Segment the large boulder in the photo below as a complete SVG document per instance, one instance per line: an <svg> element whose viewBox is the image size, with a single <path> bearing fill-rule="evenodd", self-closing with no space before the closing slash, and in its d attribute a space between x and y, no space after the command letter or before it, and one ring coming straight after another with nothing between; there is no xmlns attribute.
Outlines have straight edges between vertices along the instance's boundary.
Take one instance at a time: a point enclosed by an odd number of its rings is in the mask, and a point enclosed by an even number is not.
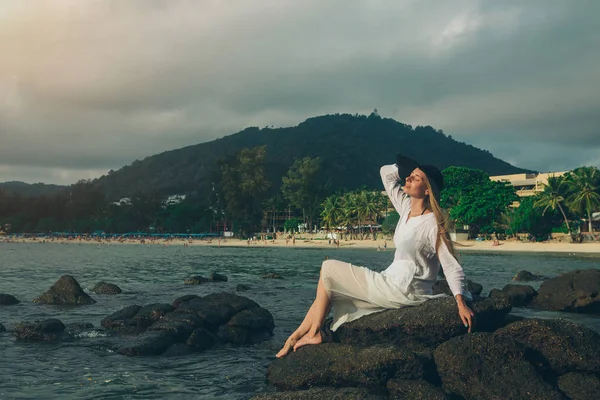
<svg viewBox="0 0 600 400"><path fill-rule="evenodd" d="M433 294L440 294L444 293L451 296L453 295L446 280L437 280L434 284L432 288ZM480 295L483 289L483 286L473 281L467 279L467 289L471 294L476 296Z"/></svg>
<svg viewBox="0 0 600 400"><path fill-rule="evenodd" d="M171 304L163 303L155 303L144 306L140 309L133 318L133 320L136 325L148 327L165 316L166 315L174 310L174 308Z"/></svg>
<svg viewBox="0 0 600 400"><path fill-rule="evenodd" d="M228 277L224 275L220 274L216 272L211 272L209 276L210 281L217 282L226 282L228 281Z"/></svg>
<svg viewBox="0 0 600 400"><path fill-rule="evenodd" d="M526 347L513 339L489 333L475 333L454 338L442 344L436 348L434 353L435 361L445 392L467 399L490 400L502 399L563 400L562 394L543 379L536 369L528 360Z"/></svg>
<svg viewBox="0 0 600 400"><path fill-rule="evenodd" d="M22 341L54 341L68 338L69 336L65 331L65 326L59 319L48 319L41 321L36 321L33 323L21 323L16 325L13 332L17 340Z"/></svg>
<svg viewBox="0 0 600 400"><path fill-rule="evenodd" d="M508 284L501 290L494 289L490 291L489 298L503 298L507 300L512 306L517 307L522 307L528 305L533 299L537 294L537 293L533 287L526 285Z"/></svg>
<svg viewBox="0 0 600 400"><path fill-rule="evenodd" d="M186 345L195 350L196 351L203 351L209 349L213 347L217 341L217 339L213 333L206 329L202 328L198 328L193 331L186 341Z"/></svg>
<svg viewBox="0 0 600 400"><path fill-rule="evenodd" d="M101 322L102 326L107 329L116 329L133 325L133 319L142 308L141 306L137 305L131 305L117 311L110 315L104 318Z"/></svg>
<svg viewBox="0 0 600 400"><path fill-rule="evenodd" d="M172 345L180 342L180 338L174 333L166 331L156 331L152 332L147 332L139 336L131 338L124 344L117 349L118 353L128 356L146 356L159 355L165 352Z"/></svg>
<svg viewBox="0 0 600 400"><path fill-rule="evenodd" d="M390 399L407 400L445 400L448 398L441 389L428 382L421 380L392 379L388 381L386 386L389 393Z"/></svg>
<svg viewBox="0 0 600 400"><path fill-rule="evenodd" d="M91 290L93 293L100 294L118 294L122 293L122 291L120 287L115 284L109 283L108 283L101 281L96 284Z"/></svg>
<svg viewBox="0 0 600 400"><path fill-rule="evenodd" d="M196 295L185 295L178 298L173 301L172 306L176 309L182 304L186 302L200 297Z"/></svg>
<svg viewBox="0 0 600 400"><path fill-rule="evenodd" d="M312 388L307 390L269 393L260 394L251 398L251 400L384 400L389 397L379 394L370 393L366 388Z"/></svg>
<svg viewBox="0 0 600 400"><path fill-rule="evenodd" d="M590 373L571 372L558 378L558 385L561 391L567 395L570 400L588 400L599 397L600 391L600 380L598 376Z"/></svg>
<svg viewBox="0 0 600 400"><path fill-rule="evenodd" d="M372 387L384 387L387 381L392 378L411 379L421 379L424 374L424 365L422 360L409 350L391 345L376 345L364 347L334 343L327 343L319 345L309 345L272 362L268 367L267 376L268 382L280 390L296 390L305 389L315 386L343 387L347 386Z"/></svg>
<svg viewBox="0 0 600 400"><path fill-rule="evenodd" d="M6 294L0 293L0 305L15 305L20 303L20 301L13 296L9 294Z"/></svg>
<svg viewBox="0 0 600 400"><path fill-rule="evenodd" d="M271 337L275 326L273 318L271 314L268 310L259 307L241 311L233 316L225 325L220 327L218 331L219 339L227 343L241 344L256 343L263 341Z"/></svg>
<svg viewBox="0 0 600 400"><path fill-rule="evenodd" d="M545 281L541 285L537 295L531 305L536 308L547 310L575 312L596 314L600 314L600 269L589 269L585 270L576 270Z"/></svg>
<svg viewBox="0 0 600 400"><path fill-rule="evenodd" d="M512 323L496 331L496 335L514 339L542 354L542 362L547 362L550 368L558 375L573 371L587 371L600 372L600 335L588 328L562 319L524 319L524 320Z"/></svg>
<svg viewBox="0 0 600 400"><path fill-rule="evenodd" d="M520 282L537 281L547 279L546 277L539 275L535 275L530 272L525 270L520 270L512 279L513 281Z"/></svg>
<svg viewBox="0 0 600 400"><path fill-rule="evenodd" d="M77 281L71 275L64 275L46 292L33 300L33 302L46 304L61 305L83 305L96 303L97 302L85 293Z"/></svg>
<svg viewBox="0 0 600 400"><path fill-rule="evenodd" d="M428 346L435 346L453 337L461 335L467 332L458 314L458 309L454 298L433 299L417 306L384 311L368 315L357 320L341 325L334 334L334 340L344 343L394 343L400 345L416 343ZM487 299L473 302L471 307L476 317L476 323L474 329L478 331L492 331L503 325L503 319L511 310L510 306L504 299Z"/></svg>

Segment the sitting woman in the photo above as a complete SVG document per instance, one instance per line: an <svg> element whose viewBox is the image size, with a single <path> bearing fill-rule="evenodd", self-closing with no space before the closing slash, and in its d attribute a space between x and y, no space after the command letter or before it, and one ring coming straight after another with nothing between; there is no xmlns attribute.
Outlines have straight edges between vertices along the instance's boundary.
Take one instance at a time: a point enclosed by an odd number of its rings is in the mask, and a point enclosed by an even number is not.
<svg viewBox="0 0 600 400"><path fill-rule="evenodd" d="M465 302L472 297L465 287L465 277L462 268L456 259L453 247L446 228L446 220L439 205L439 195L444 183L442 174L435 166L420 165L410 158L398 155L396 165L383 166L380 172L385 189L400 218L393 238L396 249L393 263L384 272L377 272L342 261L328 260L323 262L315 299L298 329L290 335L276 357L283 357L291 351L310 344L322 343L321 328L326 317L333 309L333 322L330 329L334 331L342 324L375 312L420 304L430 299L446 296L432 294L432 287L436 280L441 265L450 289L457 303L459 317L470 333L474 323L474 314ZM401 182L405 178L405 186L401 188Z"/></svg>

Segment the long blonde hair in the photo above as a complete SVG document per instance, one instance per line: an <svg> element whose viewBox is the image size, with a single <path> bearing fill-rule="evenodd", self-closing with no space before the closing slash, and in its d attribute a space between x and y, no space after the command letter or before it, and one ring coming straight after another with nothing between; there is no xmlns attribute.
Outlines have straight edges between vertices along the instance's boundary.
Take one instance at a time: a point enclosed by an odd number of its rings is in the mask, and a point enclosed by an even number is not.
<svg viewBox="0 0 600 400"><path fill-rule="evenodd" d="M429 179L425 179L425 182L430 194L424 198L424 205L426 209L431 209L436 219L438 226L438 232L435 247L437 253L442 242L445 244L451 254L456 258L456 253L454 248L454 244L449 235L449 219L447 214L442 210L436 197L439 192L434 191Z"/></svg>

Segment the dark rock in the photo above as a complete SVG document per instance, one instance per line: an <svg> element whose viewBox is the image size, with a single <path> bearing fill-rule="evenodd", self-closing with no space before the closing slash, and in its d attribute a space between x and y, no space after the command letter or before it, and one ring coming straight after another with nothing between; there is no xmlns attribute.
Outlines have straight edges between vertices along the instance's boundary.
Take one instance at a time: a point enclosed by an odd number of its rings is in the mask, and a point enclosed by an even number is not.
<svg viewBox="0 0 600 400"><path fill-rule="evenodd" d="M224 275L216 273L217 272L212 272L209 276L209 280L215 282L226 282L228 281L228 277Z"/></svg>
<svg viewBox="0 0 600 400"><path fill-rule="evenodd" d="M450 289L446 280L437 280L432 288L434 294L440 294L444 293L451 296L453 295ZM482 285L467 279L467 288L469 292L473 295L480 295L483 289Z"/></svg>
<svg viewBox="0 0 600 400"><path fill-rule="evenodd" d="M537 293L530 285L525 285L507 284L501 291L494 289L490 291L489 298L503 298L507 300L512 306L517 307L522 307L528 305L533 299Z"/></svg>
<svg viewBox="0 0 600 400"><path fill-rule="evenodd" d="M209 349L213 347L217 340L213 333L203 328L195 329L186 341L186 345L190 346L192 348L196 351L203 351Z"/></svg>
<svg viewBox="0 0 600 400"><path fill-rule="evenodd" d="M441 389L423 380L412 380L392 379L388 381L386 386L388 390L390 399L415 400L445 400L448 398Z"/></svg>
<svg viewBox="0 0 600 400"><path fill-rule="evenodd" d="M15 305L20 303L20 301L13 296L9 294L6 294L0 293L0 305Z"/></svg>
<svg viewBox="0 0 600 400"><path fill-rule="evenodd" d="M200 298L199 296L195 295L185 295L178 298L173 301L172 305L176 310L181 304L194 299Z"/></svg>
<svg viewBox="0 0 600 400"><path fill-rule="evenodd" d="M525 270L521 270L511 279L514 281L525 281L523 282L531 281L535 281L547 279L546 277L539 275L535 275L530 272Z"/></svg>
<svg viewBox="0 0 600 400"><path fill-rule="evenodd" d="M526 319L510 324L496 331L495 335L512 338L537 351L543 356L543 361L547 361L552 370L559 375L576 370L600 372L600 335L590 329L562 319Z"/></svg>
<svg viewBox="0 0 600 400"><path fill-rule="evenodd" d="M99 294L118 294L122 293L122 291L120 287L115 284L103 282L99 282L90 290L94 293Z"/></svg>
<svg viewBox="0 0 600 400"><path fill-rule="evenodd" d="M588 400L599 397L600 391L600 381L599 377L593 374L587 373L571 372L558 378L558 385L561 391L567 395L570 400Z"/></svg>
<svg viewBox="0 0 600 400"><path fill-rule="evenodd" d="M260 394L251 398L251 400L382 400L387 399L387 397L379 394L374 394L363 388L311 388L311 389L299 391L281 392Z"/></svg>
<svg viewBox="0 0 600 400"><path fill-rule="evenodd" d="M326 343L319 345L305 346L281 359L277 359L269 365L267 373L268 382L280 390L293 390L304 389L316 386L340 386L383 387L388 380L393 378L412 379L421 379L424 373L423 363L414 353L403 348L389 345L376 345L365 347L360 347L335 343Z"/></svg>
<svg viewBox="0 0 600 400"><path fill-rule="evenodd" d="M207 323L202 319L195 314L178 312L177 313L177 309L175 312L169 313L165 315L161 321L169 322L173 322L186 324L190 326L194 329L199 328L203 328L207 327Z"/></svg>
<svg viewBox="0 0 600 400"><path fill-rule="evenodd" d="M242 311L233 316L226 325L243 327L252 330L265 330L271 333L275 326L273 317L269 311L260 307Z"/></svg>
<svg viewBox="0 0 600 400"><path fill-rule="evenodd" d="M185 356L191 354L195 352L195 349L194 349L187 345L183 343L178 343L171 345L162 355L166 357L178 357Z"/></svg>
<svg viewBox="0 0 600 400"><path fill-rule="evenodd" d="M107 329L115 329L121 327L128 326L132 324L132 320L142 308L141 306L137 305L130 305L104 318L101 322L101 326Z"/></svg>
<svg viewBox="0 0 600 400"><path fill-rule="evenodd" d="M21 323L16 325L13 332L17 340L26 341L54 341L67 338L70 336L65 331L65 326L59 319L49 319L41 321L37 321L33 323Z"/></svg>
<svg viewBox="0 0 600 400"><path fill-rule="evenodd" d="M219 303L223 303L231 305L235 309L236 313L245 310L260 307L257 303L250 299L249 298L225 292L220 292L207 295L203 299L208 302L216 304Z"/></svg>
<svg viewBox="0 0 600 400"><path fill-rule="evenodd" d="M66 330L71 331L81 331L85 330L94 329L94 325L91 323L87 323L81 322L79 323L72 323L66 324Z"/></svg>
<svg viewBox="0 0 600 400"><path fill-rule="evenodd" d="M33 302L46 304L63 305L81 305L97 303L97 302L84 292L78 282L71 275L64 275L46 292L37 298L34 299Z"/></svg>
<svg viewBox="0 0 600 400"><path fill-rule="evenodd" d="M344 343L395 343L401 345L411 343L417 343L427 346L435 346L453 337L465 334L467 330L460 319L456 302L453 298L432 299L417 306L379 312L365 316L357 320L341 325L334 334L334 340ZM511 306L503 299L486 299L479 301L473 302L471 308L476 315L475 331L493 331L503 325L503 319L511 310Z"/></svg>
<svg viewBox="0 0 600 400"><path fill-rule="evenodd" d="M6 328L1 324L0 325L0 333L2 333L6 332Z"/></svg>
<svg viewBox="0 0 600 400"><path fill-rule="evenodd" d="M268 273L264 275L261 277L264 279L284 279L284 277L278 274L274 273Z"/></svg>
<svg viewBox="0 0 600 400"><path fill-rule="evenodd" d="M525 346L512 339L489 333L475 333L454 338L438 346L434 352L435 361L445 392L467 399L489 400L504 399L523 399L540 400L563 399L562 395L543 379L526 357L526 350Z"/></svg>
<svg viewBox="0 0 600 400"><path fill-rule="evenodd" d="M600 269L574 270L573 271L548 280L542 283L537 295L531 305L536 308L547 310L576 312L585 313L600 314Z"/></svg>
<svg viewBox="0 0 600 400"><path fill-rule="evenodd" d="M185 279L184 282L185 285L198 285L204 283L211 281L210 280L204 277L200 276L192 276Z"/></svg>
<svg viewBox="0 0 600 400"><path fill-rule="evenodd" d="M195 314L200 318L205 321L206 327L215 330L219 325L226 324L232 316L236 314L236 311L233 306L225 303L207 301L203 298L199 298L183 303L178 309L178 313L183 313L187 312Z"/></svg>
<svg viewBox="0 0 600 400"><path fill-rule="evenodd" d="M137 314L133 317L133 321L138 325L147 327L151 325L160 319L168 313L172 312L174 308L171 304L161 303L153 303L145 306L141 308Z"/></svg>
<svg viewBox="0 0 600 400"><path fill-rule="evenodd" d="M194 329L191 325L179 322L174 322L164 321L160 320L151 325L148 329L150 331L165 331L173 333L175 337L178 342L184 342L192 333Z"/></svg>
<svg viewBox="0 0 600 400"><path fill-rule="evenodd" d="M159 355L163 353L172 345L178 342L176 335L171 332L165 331L159 331L157 332L148 332L129 340L131 341L118 349L118 353L128 356L144 356Z"/></svg>
<svg viewBox="0 0 600 400"><path fill-rule="evenodd" d="M236 291L241 292L246 291L251 289L250 285L240 284L236 286Z"/></svg>

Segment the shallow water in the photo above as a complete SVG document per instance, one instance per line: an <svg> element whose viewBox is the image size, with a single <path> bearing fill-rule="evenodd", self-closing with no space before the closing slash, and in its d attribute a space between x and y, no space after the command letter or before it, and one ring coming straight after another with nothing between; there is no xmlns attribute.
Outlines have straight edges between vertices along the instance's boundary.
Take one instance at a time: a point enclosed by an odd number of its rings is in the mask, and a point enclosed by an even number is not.
<svg viewBox="0 0 600 400"><path fill-rule="evenodd" d="M18 344L10 334L0 335L0 398L31 399L53 398L70 399L247 399L257 392L268 390L264 378L266 369L287 336L300 322L313 298L320 265L325 256L380 270L388 266L393 256L393 251L379 252L372 250L344 249L257 248L169 247L134 245L113 246L0 243L0 293L10 293L24 302L18 305L0 308L0 321L10 330L15 323L51 317L59 318L64 322L91 322L98 328L103 317L127 305L169 302L184 294L205 294L221 291L234 291L238 283L249 284L253 289L241 294L254 300L273 313L276 325L273 339L260 344L243 348L228 347L176 358L157 357L129 358L111 352L109 338L96 336L55 344ZM553 276L570 270L600 267L600 257L596 255L478 253L464 252L461 261L469 278L482 284L485 294L493 287L502 288L521 269L548 276ZM31 303L32 299L47 290L63 274L72 274L84 288L88 289L101 280L118 284L125 293L116 296L92 295L98 302L94 305L75 307L48 306ZM600 318L574 314L516 310L519 315L543 317L563 317L586 325L600 332ZM207 274L214 270L229 276L229 282L184 287L183 280L193 274ZM262 280L261 274L275 272L285 276L284 280Z"/></svg>

